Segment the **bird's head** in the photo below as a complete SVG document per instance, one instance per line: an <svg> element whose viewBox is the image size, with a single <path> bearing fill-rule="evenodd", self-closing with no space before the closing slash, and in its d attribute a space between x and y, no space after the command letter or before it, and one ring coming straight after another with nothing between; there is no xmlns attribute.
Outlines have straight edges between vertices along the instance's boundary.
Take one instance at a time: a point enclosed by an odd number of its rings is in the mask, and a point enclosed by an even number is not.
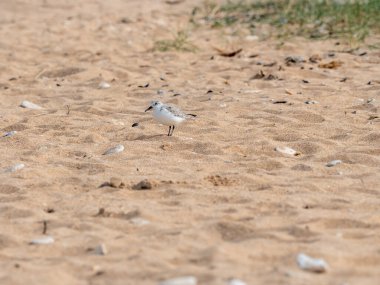
<svg viewBox="0 0 380 285"><path fill-rule="evenodd" d="M162 103L159 101L152 101L150 105L145 111L146 112L152 109L154 109L158 108L162 106Z"/></svg>

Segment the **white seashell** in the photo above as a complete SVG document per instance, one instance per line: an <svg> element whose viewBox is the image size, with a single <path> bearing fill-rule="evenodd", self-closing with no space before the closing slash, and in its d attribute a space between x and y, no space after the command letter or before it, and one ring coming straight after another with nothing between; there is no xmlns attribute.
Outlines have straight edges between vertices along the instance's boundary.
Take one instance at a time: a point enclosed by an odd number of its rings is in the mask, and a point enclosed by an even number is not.
<svg viewBox="0 0 380 285"><path fill-rule="evenodd" d="M136 218L133 218L129 221L135 225L140 226L146 225L151 223L147 220L139 217L134 217Z"/></svg>
<svg viewBox="0 0 380 285"><path fill-rule="evenodd" d="M24 108L39 110L44 108L42 108L42 107L31 102L25 100L19 105Z"/></svg>
<svg viewBox="0 0 380 285"><path fill-rule="evenodd" d="M291 148L287 147L276 147L275 150L281 153L290 155L295 156L300 154L295 150Z"/></svg>
<svg viewBox="0 0 380 285"><path fill-rule="evenodd" d="M301 269L317 273L321 273L326 271L328 267L327 263L322 259L318 259L305 255L307 254L299 253L297 257L297 263L298 265Z"/></svg>
<svg viewBox="0 0 380 285"><path fill-rule="evenodd" d="M96 246L94 250L94 253L97 255L106 255L108 251L107 250L107 249L104 244L99 244L101 245Z"/></svg>
<svg viewBox="0 0 380 285"><path fill-rule="evenodd" d="M250 89L246 90L241 90L242 93L250 94L254 94L259 93L263 90L255 89Z"/></svg>
<svg viewBox="0 0 380 285"><path fill-rule="evenodd" d="M9 137L14 135L18 132L16 131L11 131L6 133L2 136L5 137Z"/></svg>
<svg viewBox="0 0 380 285"><path fill-rule="evenodd" d="M115 147L108 149L105 153L104 151L103 155L108 155L121 152L124 151L124 146L120 144L118 145L116 145Z"/></svg>
<svg viewBox="0 0 380 285"><path fill-rule="evenodd" d="M184 277L180 277L166 280L159 283L159 285L197 285L197 278L193 276L186 276Z"/></svg>
<svg viewBox="0 0 380 285"><path fill-rule="evenodd" d="M228 280L227 284L230 285L247 285L244 281L237 279L233 278L233 279Z"/></svg>
<svg viewBox="0 0 380 285"><path fill-rule="evenodd" d="M54 243L54 238L50 236L43 236L45 237L38 238L31 240L30 244L34 244L43 245L50 244Z"/></svg>
<svg viewBox="0 0 380 285"><path fill-rule="evenodd" d="M101 89L107 89L111 87L112 86L108 83L104 81L103 81L99 83L98 88Z"/></svg>
<svg viewBox="0 0 380 285"><path fill-rule="evenodd" d="M325 165L328 167L332 167L338 164L340 164L343 162L340 160L333 160L329 162Z"/></svg>
<svg viewBox="0 0 380 285"><path fill-rule="evenodd" d="M250 41L256 41L260 38L258 36L254 35L249 35L245 37L245 40Z"/></svg>
<svg viewBox="0 0 380 285"><path fill-rule="evenodd" d="M5 172L15 172L24 168L26 166L22 163L18 163L14 165L6 169L5 168Z"/></svg>

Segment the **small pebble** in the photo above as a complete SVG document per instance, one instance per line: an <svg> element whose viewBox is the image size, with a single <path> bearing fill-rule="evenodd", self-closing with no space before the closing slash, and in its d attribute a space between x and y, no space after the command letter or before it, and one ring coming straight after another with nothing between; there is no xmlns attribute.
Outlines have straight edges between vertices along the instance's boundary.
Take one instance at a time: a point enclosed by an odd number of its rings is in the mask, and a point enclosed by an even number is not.
<svg viewBox="0 0 380 285"><path fill-rule="evenodd" d="M164 95L165 93L165 91L160 89L158 91L157 89L157 94L160 95Z"/></svg>
<svg viewBox="0 0 380 285"><path fill-rule="evenodd" d="M368 105L369 104L375 101L375 99L374 98L370 98L368 99L367 100Z"/></svg>
<svg viewBox="0 0 380 285"><path fill-rule="evenodd" d="M104 151L103 155L108 155L116 153L120 153L120 152L124 151L124 146L120 144L118 145L116 145L115 147L108 149L105 153Z"/></svg>
<svg viewBox="0 0 380 285"><path fill-rule="evenodd" d="M54 243L54 238L50 236L43 236L45 237L38 238L31 240L30 244L32 244L45 245Z"/></svg>
<svg viewBox="0 0 380 285"><path fill-rule="evenodd" d="M318 104L318 101L315 101L311 100L309 101L305 101L305 104Z"/></svg>
<svg viewBox="0 0 380 285"><path fill-rule="evenodd" d="M99 83L98 88L101 89L107 89L111 87L112 86L108 83L104 81L103 81Z"/></svg>
<svg viewBox="0 0 380 285"><path fill-rule="evenodd" d="M124 185L125 187L125 185L121 179L116 177L112 177L110 180L110 181L109 185L114 188L122 188Z"/></svg>
<svg viewBox="0 0 380 285"><path fill-rule="evenodd" d="M159 283L159 285L197 285L197 278L193 276L183 276L185 277L180 277L166 280Z"/></svg>
<svg viewBox="0 0 380 285"><path fill-rule="evenodd" d="M149 190L153 188L153 186L151 182L149 180L145 179L146 180L143 180L138 183L132 187L135 190Z"/></svg>
<svg viewBox="0 0 380 285"><path fill-rule="evenodd" d="M274 99L273 104L286 104L287 102L287 100L275 100Z"/></svg>
<svg viewBox="0 0 380 285"><path fill-rule="evenodd" d="M134 124L133 122L132 127L136 127L140 125L139 124L138 122L135 123Z"/></svg>
<svg viewBox="0 0 380 285"><path fill-rule="evenodd" d="M300 268L304 270L316 273L322 273L326 271L328 267L327 263L322 259L318 259L305 255L307 254L299 253L297 257L297 263Z"/></svg>
<svg viewBox="0 0 380 285"><path fill-rule="evenodd" d="M93 252L95 253L93 254L99 255L103 255L103 256L107 254L108 253L107 249L104 244L99 244L101 245L96 246Z"/></svg>
<svg viewBox="0 0 380 285"><path fill-rule="evenodd" d="M237 279L233 278L233 279L228 280L227 284L230 285L247 285L244 281Z"/></svg>
<svg viewBox="0 0 380 285"><path fill-rule="evenodd" d="M295 156L300 154L300 153L293 149L288 147L276 147L275 149L276 151L281 153L290 155Z"/></svg>
<svg viewBox="0 0 380 285"><path fill-rule="evenodd" d="M329 162L325 165L328 167L332 167L338 164L340 164L343 162L340 160L333 160Z"/></svg>
<svg viewBox="0 0 380 285"><path fill-rule="evenodd" d="M42 107L31 102L24 100L26 101L24 101L19 105L23 108L33 109L38 110L43 109Z"/></svg>
<svg viewBox="0 0 380 285"><path fill-rule="evenodd" d="M18 132L16 131L11 131L6 133L2 136L5 137L9 137L14 135Z"/></svg>
<svg viewBox="0 0 380 285"><path fill-rule="evenodd" d="M304 62L306 61L303 57L299 56L289 56L285 58L285 62L288 66L291 65L292 65Z"/></svg>
<svg viewBox="0 0 380 285"><path fill-rule="evenodd" d="M22 163L18 163L14 165L6 169L5 168L5 172L6 172L10 173L15 172L24 168L26 166Z"/></svg>

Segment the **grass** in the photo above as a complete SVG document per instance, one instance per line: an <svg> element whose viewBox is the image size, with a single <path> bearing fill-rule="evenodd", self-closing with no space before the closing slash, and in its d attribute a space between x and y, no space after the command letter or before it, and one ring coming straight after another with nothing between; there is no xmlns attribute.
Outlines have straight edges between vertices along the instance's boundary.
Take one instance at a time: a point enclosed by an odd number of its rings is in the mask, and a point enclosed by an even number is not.
<svg viewBox="0 0 380 285"><path fill-rule="evenodd" d="M154 48L152 48L156 51L164 52L171 51L176 51L193 52L197 49L196 46L191 43L188 38L188 34L184 31L180 31L175 34L173 39L163 40L159 40L154 43Z"/></svg>
<svg viewBox="0 0 380 285"><path fill-rule="evenodd" d="M202 12L203 16L201 16L202 21L209 24L213 28L229 26L237 24L243 24L254 30L259 23L266 23L276 28L278 36L305 36L311 38L322 38L345 37L361 41L373 32L380 32L380 0L276 0L259 0L241 1L228 1L221 5L217 5L213 2L209 1L205 1L203 7L193 11L193 21L196 22L196 16Z"/></svg>

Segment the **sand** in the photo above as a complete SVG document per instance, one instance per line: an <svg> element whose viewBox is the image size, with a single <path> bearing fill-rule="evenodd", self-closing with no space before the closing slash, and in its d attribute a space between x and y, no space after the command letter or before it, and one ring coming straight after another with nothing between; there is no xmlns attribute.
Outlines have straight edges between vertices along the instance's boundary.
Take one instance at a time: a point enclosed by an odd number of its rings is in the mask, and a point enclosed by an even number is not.
<svg viewBox="0 0 380 285"><path fill-rule="evenodd" d="M199 49L194 52L160 52L151 50L155 41L172 38L175 32L189 27L189 16L193 7L203 1L185 1L172 5L164 1L133 0L95 1L9 0L0 2L0 128L2 132L17 131L13 136L0 138L0 284L157 284L161 280L183 276L195 276L200 284L225 284L229 278L238 278L250 284L380 284L380 160L379 97L380 51L366 48L349 53L350 46L343 40L314 41L298 38L283 41L273 38L262 40L249 37L237 27L216 30L205 26L189 29L190 41ZM143 113L152 99L174 104L198 117L177 128L171 138L166 136L168 128L153 121L151 113ZM301 252L326 261L329 265L328 271L320 274L303 271L297 266L296 257ZM233 57L221 57L213 47L229 50L244 49ZM45 236L54 237L54 243L42 245L29 244L31 240ZM344 63L334 70L317 66L334 60ZM106 150L120 144L125 147L123 152L103 156ZM288 65L284 59L289 56L299 56L307 61ZM24 99L40 106L40 110L20 108ZM291 147L297 155L288 155L275 151L275 147ZM24 164L24 168L11 172L3 171L16 164ZM137 190L136 184L146 179L147 190ZM322 59L316 63L307 60L316 53ZM339 165L325 167L330 160L342 160ZM370 36L367 43L379 43L379 36ZM110 84L110 88L100 89L99 84L104 81Z"/></svg>

